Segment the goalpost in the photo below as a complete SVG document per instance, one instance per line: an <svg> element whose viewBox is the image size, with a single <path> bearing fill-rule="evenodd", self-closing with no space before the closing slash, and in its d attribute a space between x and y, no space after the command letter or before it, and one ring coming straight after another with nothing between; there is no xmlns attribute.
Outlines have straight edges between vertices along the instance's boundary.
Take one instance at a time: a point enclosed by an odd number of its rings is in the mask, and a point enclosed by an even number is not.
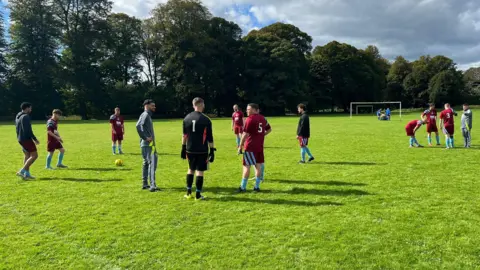
<svg viewBox="0 0 480 270"><path fill-rule="evenodd" d="M356 105L356 114L358 114L358 108L361 107L372 107L372 112L373 110L373 105L383 104L387 105L388 104L395 104L399 106L399 117L401 120L402 116L402 103L399 101L387 101L383 102L351 102L350 105L350 118L352 118L353 110L353 106Z"/></svg>

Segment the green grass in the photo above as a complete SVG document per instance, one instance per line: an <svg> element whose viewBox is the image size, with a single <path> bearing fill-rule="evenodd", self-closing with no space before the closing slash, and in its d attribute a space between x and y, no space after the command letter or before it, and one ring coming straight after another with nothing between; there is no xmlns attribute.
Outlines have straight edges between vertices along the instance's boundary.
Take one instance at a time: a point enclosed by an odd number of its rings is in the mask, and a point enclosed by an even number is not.
<svg viewBox="0 0 480 270"><path fill-rule="evenodd" d="M266 178L262 193L252 193L252 180L246 194L234 194L241 180L241 158L236 155L235 141L226 119L214 120L214 135L218 149L215 162L206 174L205 191L208 200L201 202L183 200L186 162L180 159L181 121L155 121L159 159L157 181L163 192L153 193L141 190L141 162L138 139L132 121L126 124L124 167L115 167L110 145L109 122L60 123L59 128L66 149L65 162L69 170L44 171L45 147L44 122L33 126L42 143L40 157L31 170L37 180L21 181L14 174L21 166L22 155L12 125L0 125L1 143L0 188L0 269L282 269L478 269L480 265L480 218L479 179L480 141L475 134L479 120L474 123L473 148L446 150L439 148L409 149L404 129L407 120L415 118L417 113L402 120L378 121L373 116L337 117L312 117L311 149L317 159L313 164L299 165L299 150L295 136L297 117L269 118L274 131L266 138ZM456 145L460 147L459 117L457 117ZM425 127L421 127L418 138L425 145Z"/></svg>

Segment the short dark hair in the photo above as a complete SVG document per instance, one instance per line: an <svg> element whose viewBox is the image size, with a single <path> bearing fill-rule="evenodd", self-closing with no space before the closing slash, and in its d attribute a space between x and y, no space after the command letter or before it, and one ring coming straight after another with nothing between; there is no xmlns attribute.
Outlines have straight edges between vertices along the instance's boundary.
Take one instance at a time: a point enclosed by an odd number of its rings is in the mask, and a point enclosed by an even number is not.
<svg viewBox="0 0 480 270"><path fill-rule="evenodd" d="M20 106L22 110L24 110L32 107L32 104L28 102L22 102Z"/></svg>
<svg viewBox="0 0 480 270"><path fill-rule="evenodd" d="M301 103L296 107L303 109L301 110L305 110L306 109L306 105L302 103Z"/></svg>
<svg viewBox="0 0 480 270"><path fill-rule="evenodd" d="M114 110L118 110L116 109L120 110L120 108L118 106L114 108Z"/></svg>
<svg viewBox="0 0 480 270"><path fill-rule="evenodd" d="M250 103L246 106L249 106L254 109L257 110L259 110L259 105L255 103Z"/></svg>
<svg viewBox="0 0 480 270"><path fill-rule="evenodd" d="M463 106L469 106L469 104L468 103L464 103Z"/></svg>
<svg viewBox="0 0 480 270"><path fill-rule="evenodd" d="M62 111L59 109L54 109L52 113L53 114L55 114L62 115Z"/></svg>
<svg viewBox="0 0 480 270"><path fill-rule="evenodd" d="M204 104L204 100L202 98L198 97L197 97L193 99L192 104L195 106L197 106L201 104Z"/></svg>
<svg viewBox="0 0 480 270"><path fill-rule="evenodd" d="M435 104L436 103L429 103L428 106L431 107L433 106L434 108Z"/></svg>
<svg viewBox="0 0 480 270"><path fill-rule="evenodd" d="M143 106L153 104L151 103L155 103L153 99L147 99L143 102Z"/></svg>

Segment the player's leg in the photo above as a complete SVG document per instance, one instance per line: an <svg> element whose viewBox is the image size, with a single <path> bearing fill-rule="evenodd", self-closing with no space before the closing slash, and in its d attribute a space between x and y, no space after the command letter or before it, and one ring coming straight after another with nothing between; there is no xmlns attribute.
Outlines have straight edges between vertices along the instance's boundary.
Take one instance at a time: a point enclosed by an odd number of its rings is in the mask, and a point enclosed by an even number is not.
<svg viewBox="0 0 480 270"><path fill-rule="evenodd" d="M192 198L191 193L192 195L192 189L194 178L195 170L194 161L195 159L195 155L189 154L187 153L186 155L188 163L189 169L188 167L186 178L186 183L187 193L184 197L188 199Z"/></svg>
<svg viewBox="0 0 480 270"><path fill-rule="evenodd" d="M464 141L464 147L467 148L468 146L468 130L464 128L462 128L462 134Z"/></svg>
<svg viewBox="0 0 480 270"><path fill-rule="evenodd" d="M300 149L300 156L301 158L299 162L300 164L304 164L305 162L305 157L307 152L306 151L304 142L304 138L302 137L297 137L298 141L299 141Z"/></svg>
<svg viewBox="0 0 480 270"><path fill-rule="evenodd" d="M247 183L248 183L248 179L250 175L250 166L255 165L254 159L251 157L254 157L252 152L247 152L245 151L243 155L243 170L241 184L238 191L241 192L242 192L246 191Z"/></svg>
<svg viewBox="0 0 480 270"><path fill-rule="evenodd" d="M255 180L256 180L255 184L254 191L260 191L260 183L263 181L262 177L262 169L264 162L264 155L263 150L262 152L254 153L255 165L254 163L255 169Z"/></svg>
<svg viewBox="0 0 480 270"><path fill-rule="evenodd" d="M67 168L67 166L63 164L64 154L65 154L65 150L62 145L61 147L60 145L59 152L57 163L57 167L60 168Z"/></svg>
<svg viewBox="0 0 480 270"><path fill-rule="evenodd" d="M471 146L471 130L468 130L468 138L467 143L468 141L467 147L470 148Z"/></svg>
<svg viewBox="0 0 480 270"><path fill-rule="evenodd" d="M122 148L123 134L117 134L117 142L118 152L119 154L123 154Z"/></svg>
<svg viewBox="0 0 480 270"><path fill-rule="evenodd" d="M208 156L207 158L206 156L204 161L199 160L201 159L200 158L196 161L201 162L205 163L203 164L205 165L198 163L197 166L196 177L195 182L196 188L196 192L195 196L196 200L201 200L205 199L205 197L201 195L203 189L204 177L204 170L206 170Z"/></svg>
<svg viewBox="0 0 480 270"><path fill-rule="evenodd" d="M150 146L151 156L151 162L149 165L149 169L150 187L150 191L152 192L159 191L159 190L156 184L156 172L158 161L158 156L156 152L157 151L152 151L152 149Z"/></svg>
<svg viewBox="0 0 480 270"><path fill-rule="evenodd" d="M241 138L241 134L240 133L236 131L235 134L236 132L236 142L237 148L240 147Z"/></svg>
<svg viewBox="0 0 480 270"><path fill-rule="evenodd" d="M151 161L151 154L152 148L147 146L142 146L141 149L142 156L143 160L142 167L142 180L143 182L142 189L149 189L150 187L148 183L149 171L149 169Z"/></svg>
<svg viewBox="0 0 480 270"><path fill-rule="evenodd" d="M23 179L25 179L26 170L25 169L26 164L30 157L30 153L22 146L22 150L24 154L23 165L23 166L16 174L22 178Z"/></svg>
<svg viewBox="0 0 480 270"><path fill-rule="evenodd" d="M116 138L114 137L116 137L113 133L112 135L112 152L115 156L116 152Z"/></svg>
<svg viewBox="0 0 480 270"><path fill-rule="evenodd" d="M437 128L435 131L436 138L436 142L437 146L440 145L440 138L439 133Z"/></svg>
<svg viewBox="0 0 480 270"><path fill-rule="evenodd" d="M428 145L431 146L432 146L432 142L431 133L430 131L427 131L427 137Z"/></svg>
<svg viewBox="0 0 480 270"><path fill-rule="evenodd" d="M38 152L36 151L34 152L30 152L30 156L26 162L24 167L25 175L26 178L35 179L30 173L30 168L36 160L38 157Z"/></svg>
<svg viewBox="0 0 480 270"><path fill-rule="evenodd" d="M308 146L309 140L309 138L304 138L304 144L306 153L309 157L308 163L309 162L310 162L314 160L314 158Z"/></svg>
<svg viewBox="0 0 480 270"><path fill-rule="evenodd" d="M54 168L52 167L51 166L51 162L53 158L54 152L54 150L50 149L49 148L47 152L46 163L46 169L48 169L52 170Z"/></svg>

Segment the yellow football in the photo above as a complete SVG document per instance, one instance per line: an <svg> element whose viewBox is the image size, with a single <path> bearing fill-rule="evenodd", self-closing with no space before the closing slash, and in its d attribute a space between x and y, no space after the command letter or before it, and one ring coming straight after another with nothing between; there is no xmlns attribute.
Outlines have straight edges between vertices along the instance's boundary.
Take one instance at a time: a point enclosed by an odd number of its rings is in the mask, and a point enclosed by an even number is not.
<svg viewBox="0 0 480 270"><path fill-rule="evenodd" d="M123 166L123 161L121 159L117 159L116 161L115 159L115 165L118 166Z"/></svg>

